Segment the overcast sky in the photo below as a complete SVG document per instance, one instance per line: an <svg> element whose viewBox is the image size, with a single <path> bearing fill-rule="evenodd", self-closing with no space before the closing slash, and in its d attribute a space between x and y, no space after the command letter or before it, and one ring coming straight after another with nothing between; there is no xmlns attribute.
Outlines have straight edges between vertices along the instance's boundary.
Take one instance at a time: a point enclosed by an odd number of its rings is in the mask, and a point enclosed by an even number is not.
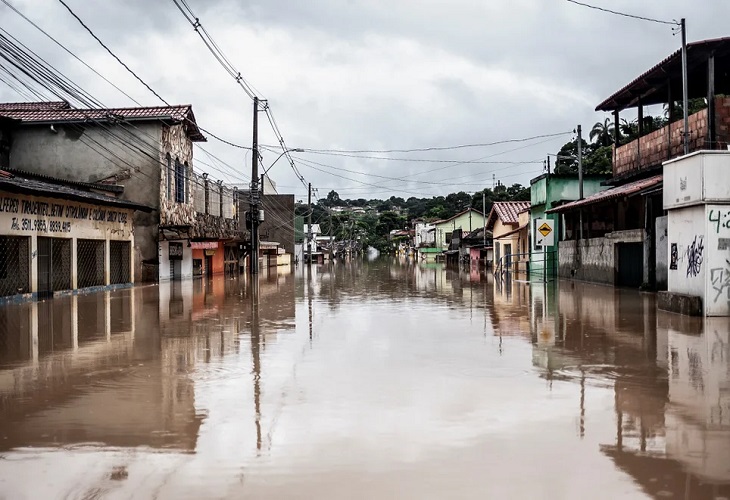
<svg viewBox="0 0 730 500"><path fill-rule="evenodd" d="M679 36L673 36L670 26L615 16L559 0L418 1L412 0L226 0L188 0L188 4L243 77L268 101L289 148L365 150L421 148L502 141L572 131L580 122L586 134L603 115L593 111L598 103L681 46ZM221 68L171 0L96 2L66 0L76 12L115 53L169 102L192 104L199 123L217 135L247 146L251 146L252 101ZM344 198L431 196L462 190L472 192L491 186L493 175L504 184L523 183L543 172L542 160L572 138L570 133L559 137L485 147L418 153L368 154L381 157L513 163L455 164L419 161L406 162L305 153L295 154L299 170L323 198L333 188ZM57 0L8 0L124 91L147 106L161 103L100 47ZM591 4L668 21L686 16L689 41L727 36L730 2L719 0L589 0ZM109 107L135 104L69 56L1 3L0 26L44 57ZM229 164L224 166L196 148L196 159L215 166L226 175L199 162L195 167L230 182L248 182L252 155L211 138L203 147ZM294 192L302 200L307 192L283 159L270 171L281 192ZM271 146L277 142L264 116L260 115L260 142ZM0 81L0 100L17 101L23 98ZM264 165L269 166L278 154L264 151ZM407 178L401 182L382 178Z"/></svg>

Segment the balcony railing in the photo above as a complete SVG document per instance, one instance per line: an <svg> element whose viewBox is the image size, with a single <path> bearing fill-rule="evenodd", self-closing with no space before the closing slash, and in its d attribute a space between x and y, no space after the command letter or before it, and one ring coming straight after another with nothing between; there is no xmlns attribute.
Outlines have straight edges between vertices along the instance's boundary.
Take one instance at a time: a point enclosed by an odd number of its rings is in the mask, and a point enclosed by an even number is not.
<svg viewBox="0 0 730 500"><path fill-rule="evenodd" d="M683 120L678 120L626 144L614 149L613 177L620 177L659 166L663 162L684 154L683 141ZM716 139L714 143L709 139L708 126L708 108L702 110L689 116L689 131L690 135L689 148L690 152L709 149L726 149L730 135L730 97L723 97L717 96L715 100L715 129Z"/></svg>

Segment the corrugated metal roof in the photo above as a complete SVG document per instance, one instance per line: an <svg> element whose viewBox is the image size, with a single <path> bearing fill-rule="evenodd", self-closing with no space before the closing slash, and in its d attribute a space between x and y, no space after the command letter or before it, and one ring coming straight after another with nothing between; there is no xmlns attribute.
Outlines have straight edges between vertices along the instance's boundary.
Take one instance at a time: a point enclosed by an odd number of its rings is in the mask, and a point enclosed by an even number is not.
<svg viewBox="0 0 730 500"><path fill-rule="evenodd" d="M667 99L666 92L657 92L671 84L673 95L681 98L681 50L677 50L603 101L596 107L596 111L607 111L620 110L637 105L640 99L643 105L665 103ZM694 83L693 73L697 73L698 81L706 80L707 70L706 65L700 64L706 60L709 54L714 53L716 58L726 56L730 51L730 37L725 37L688 43L687 48L688 70L690 74L690 94L694 89L700 95L690 95L689 98L700 97L706 97L707 93L706 87ZM723 79L718 79L715 84L722 86ZM723 88L716 88L716 93L724 93ZM717 68L723 68L722 64L715 63Z"/></svg>
<svg viewBox="0 0 730 500"><path fill-rule="evenodd" d="M0 115L9 118L19 120L23 123L35 123L39 124L73 122L116 121L156 120L176 122L184 122L189 136L193 141L204 141L205 138L200 131L195 120L191 105L160 106L148 107L120 108L88 109L81 109L73 108L65 102L45 102L43 103L0 103Z"/></svg>
<svg viewBox="0 0 730 500"><path fill-rule="evenodd" d="M76 201L128 208L150 212L151 208L143 205L105 195L76 188L66 184L59 180L55 182L49 182L31 178L27 178L4 171L0 171L0 191L30 194L31 195L74 200Z"/></svg>
<svg viewBox="0 0 730 500"><path fill-rule="evenodd" d="M649 188L655 187L662 182L663 174L651 177L599 192L592 195L581 200L574 201L566 204L546 211L546 213L555 213L569 211L581 207L586 206L629 195L636 194Z"/></svg>

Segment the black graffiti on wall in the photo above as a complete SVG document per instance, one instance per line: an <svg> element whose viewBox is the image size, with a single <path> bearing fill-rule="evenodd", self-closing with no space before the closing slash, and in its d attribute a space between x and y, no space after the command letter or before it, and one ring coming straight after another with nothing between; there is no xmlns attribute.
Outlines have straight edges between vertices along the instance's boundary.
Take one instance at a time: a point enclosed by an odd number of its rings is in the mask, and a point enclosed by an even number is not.
<svg viewBox="0 0 730 500"><path fill-rule="evenodd" d="M703 255L704 247L703 236L699 236L699 242L698 237L696 235L692 243L687 249L687 266L686 277L696 277L700 273L703 260Z"/></svg>
<svg viewBox="0 0 730 500"><path fill-rule="evenodd" d="M678 252L678 247L676 243L672 243L671 245L670 260L670 270L677 270L678 266L677 264L678 262L679 257Z"/></svg>

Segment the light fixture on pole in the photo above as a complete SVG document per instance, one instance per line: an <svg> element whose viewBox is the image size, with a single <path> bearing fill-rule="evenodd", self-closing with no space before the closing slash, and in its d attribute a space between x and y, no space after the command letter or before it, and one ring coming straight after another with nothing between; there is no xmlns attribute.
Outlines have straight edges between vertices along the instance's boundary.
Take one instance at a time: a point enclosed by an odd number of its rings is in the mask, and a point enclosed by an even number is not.
<svg viewBox="0 0 730 500"><path fill-rule="evenodd" d="M295 152L300 153L304 152L304 150L300 148L292 148L294 149L289 149L282 152L269 167L265 169L262 175L266 175L268 172L276 163L281 157L288 153Z"/></svg>

